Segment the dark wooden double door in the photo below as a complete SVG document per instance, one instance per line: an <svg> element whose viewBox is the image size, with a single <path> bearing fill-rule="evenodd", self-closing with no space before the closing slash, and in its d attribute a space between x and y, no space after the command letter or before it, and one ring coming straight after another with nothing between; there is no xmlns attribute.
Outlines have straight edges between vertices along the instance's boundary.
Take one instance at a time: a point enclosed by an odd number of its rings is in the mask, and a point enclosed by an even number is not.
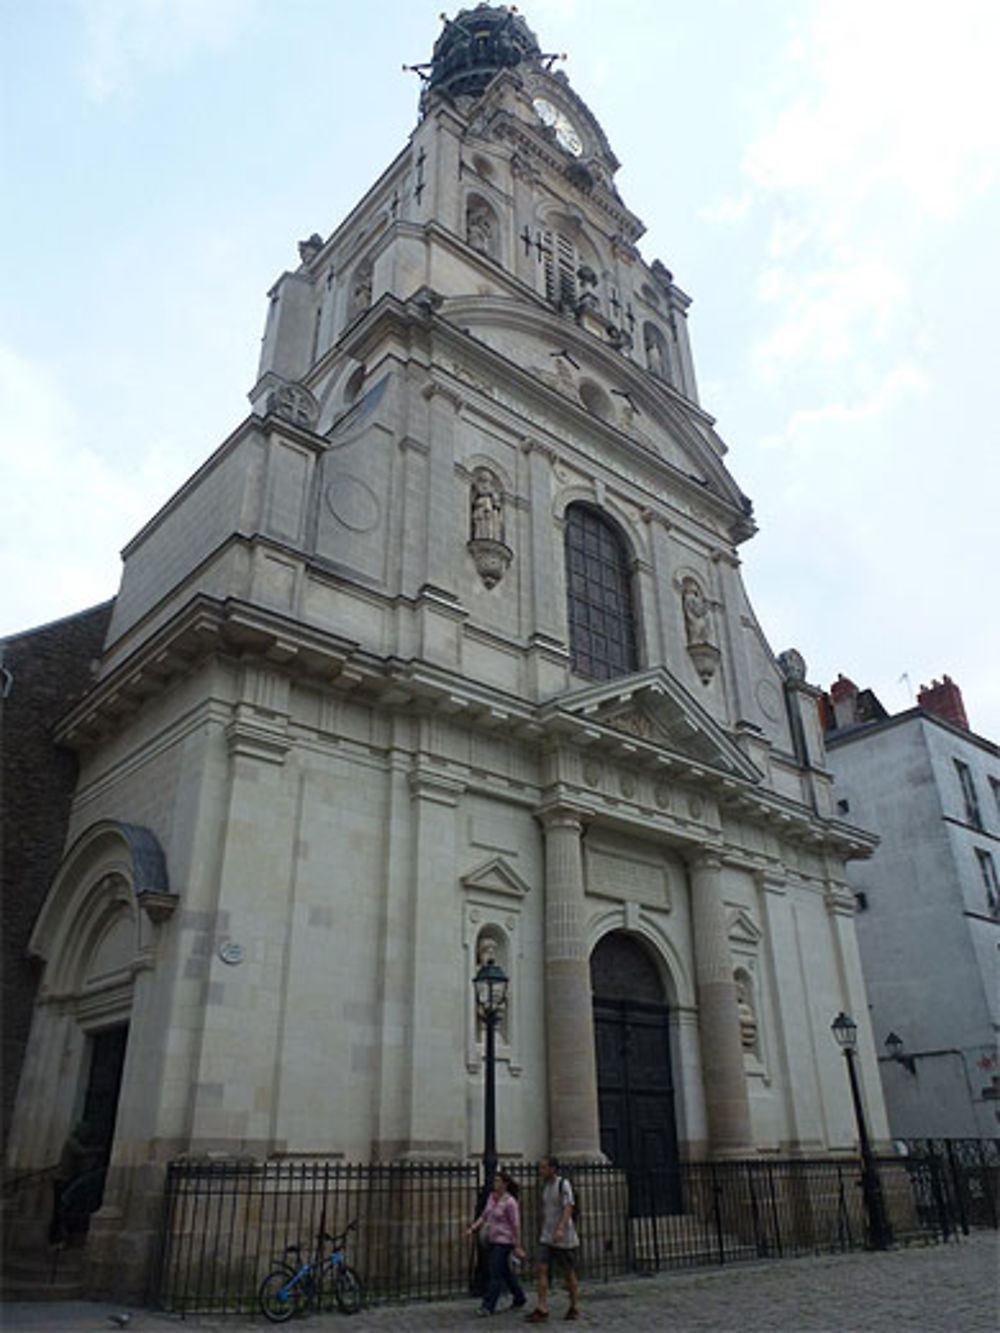
<svg viewBox="0 0 1000 1333"><path fill-rule="evenodd" d="M604 951L614 959L614 972L608 976L608 957L593 959L594 1015L601 1147L608 1159L626 1173L631 1214L635 1216L647 1216L680 1211L681 1202L673 1080L671 1063L669 1009L665 1003L651 998L655 991L631 954L636 945L627 950L620 939ZM637 990L643 998L630 998L628 990Z"/></svg>

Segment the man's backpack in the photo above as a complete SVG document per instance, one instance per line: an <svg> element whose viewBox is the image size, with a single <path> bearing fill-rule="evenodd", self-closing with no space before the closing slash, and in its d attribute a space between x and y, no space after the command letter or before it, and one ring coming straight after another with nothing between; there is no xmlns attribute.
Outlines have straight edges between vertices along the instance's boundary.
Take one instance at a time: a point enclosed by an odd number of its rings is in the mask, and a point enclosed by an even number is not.
<svg viewBox="0 0 1000 1333"><path fill-rule="evenodd" d="M568 1186L573 1201L571 1205L571 1219L575 1227L579 1229L581 1213L580 1215L579 1197L576 1189L566 1177L560 1175L559 1180L559 1196L562 1207L566 1207L566 1198L564 1186Z"/></svg>

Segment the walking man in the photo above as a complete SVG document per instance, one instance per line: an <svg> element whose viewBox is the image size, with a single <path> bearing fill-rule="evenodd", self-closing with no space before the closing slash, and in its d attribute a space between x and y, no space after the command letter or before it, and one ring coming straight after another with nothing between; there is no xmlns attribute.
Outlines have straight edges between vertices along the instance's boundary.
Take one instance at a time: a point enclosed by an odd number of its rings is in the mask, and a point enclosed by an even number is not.
<svg viewBox="0 0 1000 1333"><path fill-rule="evenodd" d="M558 1268L563 1271L570 1302L565 1318L572 1321L578 1318L578 1282L575 1259L579 1241L573 1219L574 1199L571 1183L559 1174L558 1163L552 1156L541 1159L540 1170L542 1180L540 1249L537 1270L537 1306L526 1318L529 1323L540 1323L549 1319L548 1297L551 1272Z"/></svg>

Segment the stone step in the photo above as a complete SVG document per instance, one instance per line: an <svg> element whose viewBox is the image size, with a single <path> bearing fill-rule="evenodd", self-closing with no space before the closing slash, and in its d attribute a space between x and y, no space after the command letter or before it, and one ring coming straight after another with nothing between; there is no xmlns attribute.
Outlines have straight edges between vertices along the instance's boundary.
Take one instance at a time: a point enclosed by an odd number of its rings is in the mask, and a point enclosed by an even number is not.
<svg viewBox="0 0 1000 1333"><path fill-rule="evenodd" d="M714 1229L692 1214L671 1214L657 1217L634 1218L630 1220L632 1253L637 1264L673 1262L683 1265L715 1262L718 1256L719 1239ZM724 1233L722 1239L725 1254L729 1257L745 1252L752 1255L754 1248L733 1235Z"/></svg>
<svg viewBox="0 0 1000 1333"><path fill-rule="evenodd" d="M8 1253L4 1256L0 1280L0 1298L7 1301L54 1301L76 1299L85 1294L85 1256L81 1248L57 1248L53 1247L31 1252Z"/></svg>

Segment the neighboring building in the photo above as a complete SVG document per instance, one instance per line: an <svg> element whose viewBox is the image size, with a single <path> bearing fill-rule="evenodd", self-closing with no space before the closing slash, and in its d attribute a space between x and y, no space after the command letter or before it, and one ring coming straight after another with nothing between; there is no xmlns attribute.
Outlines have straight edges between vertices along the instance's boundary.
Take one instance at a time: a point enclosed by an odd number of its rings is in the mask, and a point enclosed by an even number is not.
<svg viewBox="0 0 1000 1333"><path fill-rule="evenodd" d="M514 11L481 6L446 23L436 45L412 139L330 238L310 237L272 290L251 414L129 545L97 681L58 732L81 758L65 854L30 941L44 968L10 1153L22 1170L51 1162L80 1106L101 1107L115 1134L105 1202L89 1234L96 1266L137 1284L158 1229L164 1164L178 1153L340 1154L349 1159L467 1158L481 1148L483 1058L471 987L478 960L492 953L511 977L511 1000L498 1036L498 1149L508 1155L610 1156L625 1168L692 1157L850 1150L856 1137L848 1083L829 1024L841 1009L860 1020L860 1062L875 1138L887 1136L844 864L875 844L834 810L814 690L796 651L774 659L742 587L738 546L755 532L749 504L724 466L725 447L698 401L682 292L664 266L639 256L640 225L612 184L618 164L599 124Z"/></svg>
<svg viewBox="0 0 1000 1333"><path fill-rule="evenodd" d="M77 777L76 755L53 739L56 720L92 686L111 614L111 602L0 641L0 795L2 799L2 827L0 831L3 984L2 997L2 1145L6 1149L23 1056L29 1033L39 972L27 949L33 924L58 869L65 845L71 801Z"/></svg>
<svg viewBox="0 0 1000 1333"><path fill-rule="evenodd" d="M894 1136L996 1136L1000 1131L1000 1064L997 1059L1000 1006L1000 747L970 731L958 686L947 677L918 692L918 706L890 717L873 694L841 676L831 688L826 710L828 760L841 813L878 833L881 845L868 863L849 866L848 877L859 904L857 929L890 1126Z"/></svg>

